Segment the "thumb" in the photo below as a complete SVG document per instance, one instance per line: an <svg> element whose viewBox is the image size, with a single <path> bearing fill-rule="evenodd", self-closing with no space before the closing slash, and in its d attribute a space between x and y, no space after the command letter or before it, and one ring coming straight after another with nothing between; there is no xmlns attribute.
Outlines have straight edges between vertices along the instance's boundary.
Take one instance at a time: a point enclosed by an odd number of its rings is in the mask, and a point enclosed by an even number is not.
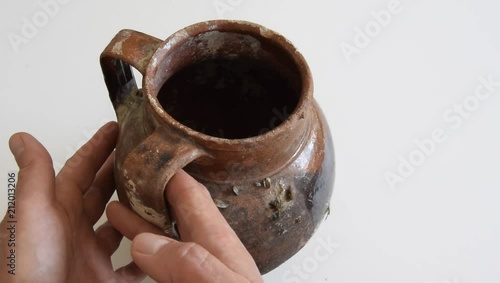
<svg viewBox="0 0 500 283"><path fill-rule="evenodd" d="M148 233L143 233L134 238L131 249L132 256L135 263L148 275L155 280L161 283L173 283L196 282L202 283L249 282L241 276L235 273L217 259L201 246L195 243L187 243L179 242L169 238Z"/></svg>
<svg viewBox="0 0 500 283"><path fill-rule="evenodd" d="M52 197L54 185L55 176L51 157L45 148L33 137L26 133L17 133L10 138L9 142L9 146L19 167L19 173L16 191L16 199L25 201L26 203L30 199L36 202L46 200Z"/></svg>
<svg viewBox="0 0 500 283"><path fill-rule="evenodd" d="M50 156L44 147L34 138L30 135L25 133L19 133L12 136L9 141L9 146L19 167L18 183L12 186L15 191L14 209L7 210L4 218L0 224L0 258L6 258L8 254L12 252L11 247L17 249L17 246L7 245L7 240L12 236L6 228L19 229L24 224L21 224L16 228L15 224L8 224L8 220L18 220L18 217L22 218L29 211L31 215L36 214L35 207L39 204L49 200L55 177ZM8 275L6 268L9 266L2 264L0 268L0 282L14 282L14 279L7 279ZM25 234L28 238L36 234L31 235L29 229L24 229ZM25 228L32 226L28 224L23 226ZM18 236L23 238L23 233ZM28 220L23 223L30 223ZM24 263L27 263L25 259Z"/></svg>

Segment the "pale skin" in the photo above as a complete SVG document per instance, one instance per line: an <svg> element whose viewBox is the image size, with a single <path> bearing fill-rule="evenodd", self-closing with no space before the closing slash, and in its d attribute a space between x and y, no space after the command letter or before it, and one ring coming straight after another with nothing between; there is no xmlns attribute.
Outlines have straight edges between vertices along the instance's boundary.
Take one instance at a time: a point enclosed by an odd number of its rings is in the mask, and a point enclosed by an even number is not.
<svg viewBox="0 0 500 283"><path fill-rule="evenodd" d="M116 143L118 128L116 123L110 122L104 126L80 149L67 162L59 174L55 176L51 158L46 149L29 134L19 133L12 136L9 145L19 167L19 177L16 189L16 268L14 276L8 273L9 267L3 262L9 255L12 247L8 247L9 225L7 215L0 224L0 282L48 282L52 283L83 282L141 282L147 275L161 283L197 282L204 283L245 282L262 283L262 278L252 258L214 204L206 188L181 170L167 184L165 195L178 226L182 241L167 238L155 227L118 202L108 202L115 189L112 172L114 155L113 151ZM132 240L131 251L132 263L114 270L110 257L118 248L123 236ZM109 221L94 230L93 226L105 211Z"/></svg>

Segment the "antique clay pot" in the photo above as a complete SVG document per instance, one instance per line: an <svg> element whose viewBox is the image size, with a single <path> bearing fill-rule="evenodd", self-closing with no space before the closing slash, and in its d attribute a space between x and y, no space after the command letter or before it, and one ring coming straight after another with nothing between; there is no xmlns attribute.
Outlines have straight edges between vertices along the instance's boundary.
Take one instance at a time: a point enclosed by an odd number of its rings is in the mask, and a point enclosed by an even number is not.
<svg viewBox="0 0 500 283"><path fill-rule="evenodd" d="M192 25L177 32L164 41L133 30L121 30L101 54L101 64L110 98L116 111L120 130L115 159L115 176L119 199L143 218L161 228L172 237L178 237L164 195L165 186L174 173L182 168L207 187L220 210L254 258L261 272L266 273L281 264L302 248L328 213L334 177L334 156L331 136L323 114L313 98L313 86L310 71L303 57L290 42L280 35L260 25L241 21L215 20ZM135 67L143 76L142 89L138 89L130 66Z"/></svg>

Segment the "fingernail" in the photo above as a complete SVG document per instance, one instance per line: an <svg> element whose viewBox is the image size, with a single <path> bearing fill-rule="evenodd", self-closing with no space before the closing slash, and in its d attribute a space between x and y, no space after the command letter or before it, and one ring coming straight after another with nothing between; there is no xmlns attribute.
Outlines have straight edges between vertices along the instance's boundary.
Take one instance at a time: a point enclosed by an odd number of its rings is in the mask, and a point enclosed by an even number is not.
<svg viewBox="0 0 500 283"><path fill-rule="evenodd" d="M138 236L134 240L134 247L137 252L148 255L154 255L165 246L171 242L167 238L149 233L145 233Z"/></svg>
<svg viewBox="0 0 500 283"><path fill-rule="evenodd" d="M18 135L14 135L10 138L9 145L11 151L15 157L17 157L21 155L24 150L25 147L23 139Z"/></svg>

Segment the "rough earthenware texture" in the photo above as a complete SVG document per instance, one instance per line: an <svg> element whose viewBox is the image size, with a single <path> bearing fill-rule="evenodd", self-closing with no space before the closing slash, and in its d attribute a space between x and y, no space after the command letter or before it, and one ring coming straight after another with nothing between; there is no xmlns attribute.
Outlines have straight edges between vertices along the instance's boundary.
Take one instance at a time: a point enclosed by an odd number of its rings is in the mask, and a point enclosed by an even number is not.
<svg viewBox="0 0 500 283"><path fill-rule="evenodd" d="M135 31L125 30L118 33L101 55L101 64L109 93L117 114L120 130L115 159L115 177L120 200L145 219L163 229L172 237L177 237L163 193L167 182L181 167L206 186L219 209L252 255L262 273L270 271L285 261L302 248L328 213L334 178L334 164L333 145L325 118L313 98L312 80L305 60L284 37L261 26L249 22L217 20L195 24L179 31L164 41ZM279 109L268 131L259 135L238 139L228 139L207 135L192 129L175 120L164 110L157 97L164 82L183 67L208 59L236 57L257 60L275 68L288 80L299 96L295 109ZM143 74L143 90L138 89L131 70L131 65ZM278 113L291 112L282 118ZM281 117L284 121L276 123Z"/></svg>

